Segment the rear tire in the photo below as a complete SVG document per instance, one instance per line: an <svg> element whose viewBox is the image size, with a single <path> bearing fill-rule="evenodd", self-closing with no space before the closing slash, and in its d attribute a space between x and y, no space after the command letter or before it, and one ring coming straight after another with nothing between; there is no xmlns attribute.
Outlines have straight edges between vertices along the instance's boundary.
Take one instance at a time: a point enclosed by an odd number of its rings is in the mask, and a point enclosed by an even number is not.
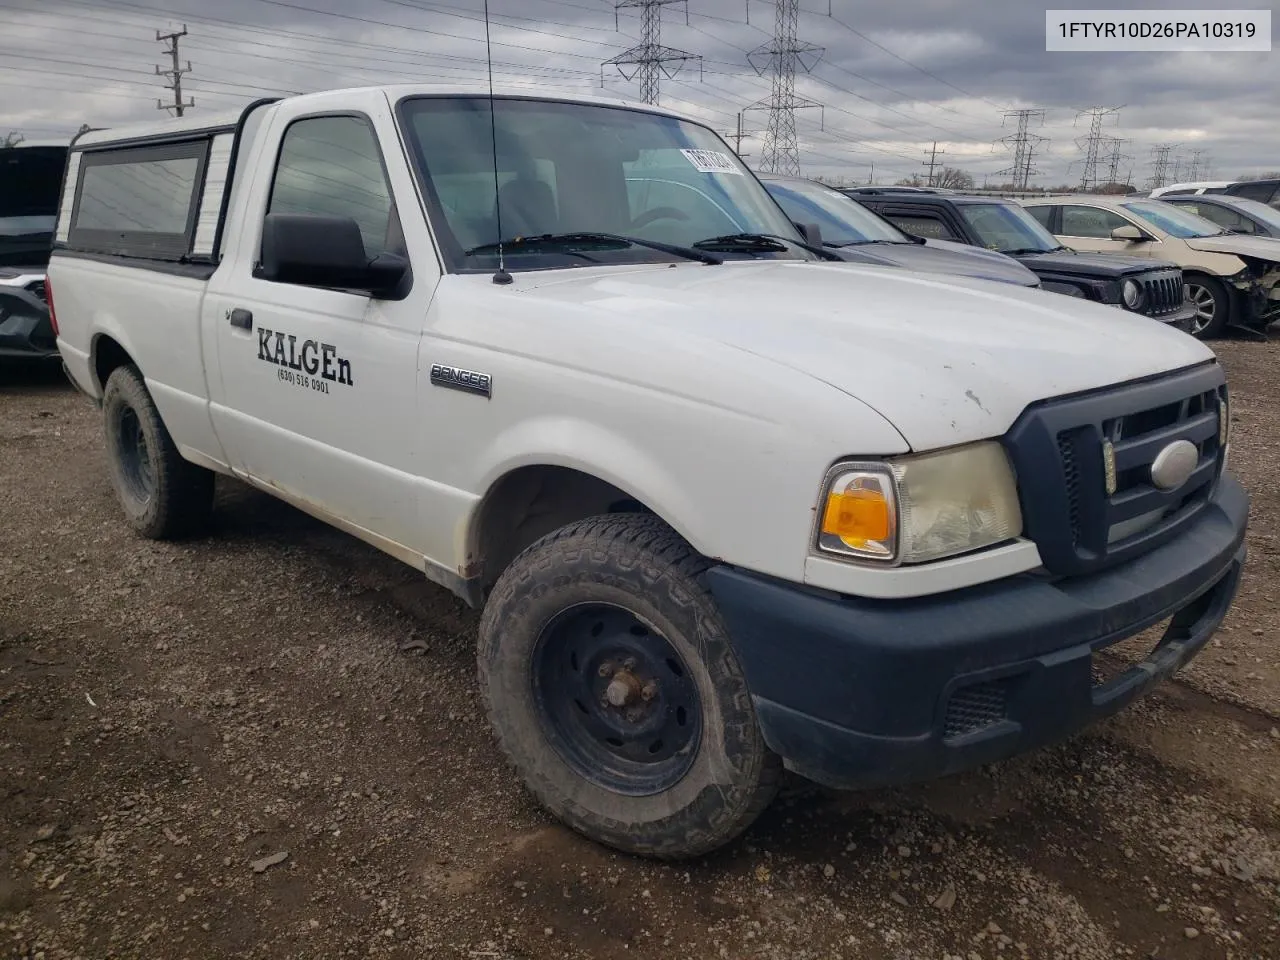
<svg viewBox="0 0 1280 960"><path fill-rule="evenodd" d="M616 514L584 520L551 533L525 550L500 577L482 616L478 660L480 686L501 748L533 794L555 816L590 839L626 852L667 859L698 856L720 847L744 831L773 799L782 776L781 762L762 740L746 683L721 616L699 576L710 564L656 517L636 514Z"/></svg>
<svg viewBox="0 0 1280 960"><path fill-rule="evenodd" d="M132 365L117 367L108 378L104 392L103 409L106 446L112 484L132 530L149 539L172 539L198 532L206 526L212 510L215 474L182 458L163 423L139 371Z"/></svg>
<svg viewBox="0 0 1280 960"><path fill-rule="evenodd" d="M1201 340L1213 339L1221 336L1231 318L1232 305L1231 292L1221 281L1203 274L1190 273L1185 276L1184 281L1188 289L1189 297L1196 306L1197 312L1191 321L1191 334Z"/></svg>

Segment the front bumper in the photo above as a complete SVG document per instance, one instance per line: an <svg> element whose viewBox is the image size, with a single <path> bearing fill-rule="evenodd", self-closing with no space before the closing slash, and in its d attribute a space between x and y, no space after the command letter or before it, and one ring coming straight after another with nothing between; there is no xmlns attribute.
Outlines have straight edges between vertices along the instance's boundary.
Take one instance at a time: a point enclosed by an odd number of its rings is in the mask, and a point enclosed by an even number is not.
<svg viewBox="0 0 1280 960"><path fill-rule="evenodd" d="M1253 280L1246 283L1233 285L1237 293L1239 310L1234 311L1236 319L1229 325L1253 331L1261 331L1280 319L1280 286L1267 287L1257 280Z"/></svg>
<svg viewBox="0 0 1280 960"><path fill-rule="evenodd" d="M1188 333L1192 332L1197 309L1189 299L1176 312L1152 318L1162 323Z"/></svg>
<svg viewBox="0 0 1280 960"><path fill-rule="evenodd" d="M1235 596L1245 556L1248 496L1234 477L1224 473L1213 496L1192 525L1173 540L1133 560L1097 574L1053 581L1028 574L933 597L901 601L875 601L809 590L721 565L706 573L744 669L765 741L795 772L833 788L859 788L928 779L1004 758L1064 737L1116 711L1193 658L1217 629ZM1107 683L1093 682L1094 653L1172 616L1172 623L1146 659Z"/></svg>

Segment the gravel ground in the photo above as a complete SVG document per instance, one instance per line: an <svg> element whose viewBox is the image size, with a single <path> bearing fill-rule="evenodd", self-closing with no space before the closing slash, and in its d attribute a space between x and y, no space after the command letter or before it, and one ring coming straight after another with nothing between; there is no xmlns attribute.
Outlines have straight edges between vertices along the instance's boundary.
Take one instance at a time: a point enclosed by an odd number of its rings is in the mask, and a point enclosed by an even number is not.
<svg viewBox="0 0 1280 960"><path fill-rule="evenodd" d="M0 371L0 957L374 957L561 958L609 957L930 960L1008 958L1276 958L1280 952L1280 655L1276 652L1280 423L1275 376L1280 344L1220 344L1235 395L1233 461L1253 493L1251 556L1240 598L1223 632L1190 668L1121 715L1066 743L961 776L907 789L840 795L796 783L740 842L706 860L673 868L612 854L559 827L536 808L504 769L476 703L473 656L476 615L393 560L236 482L220 484L216 530L182 545L146 542L127 534L107 481L96 411L58 376Z"/></svg>

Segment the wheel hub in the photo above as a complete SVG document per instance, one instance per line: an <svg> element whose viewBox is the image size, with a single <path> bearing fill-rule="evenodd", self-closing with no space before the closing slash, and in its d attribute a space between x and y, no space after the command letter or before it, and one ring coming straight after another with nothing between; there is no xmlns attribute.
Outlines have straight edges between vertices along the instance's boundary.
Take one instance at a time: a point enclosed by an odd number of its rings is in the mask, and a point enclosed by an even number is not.
<svg viewBox="0 0 1280 960"><path fill-rule="evenodd" d="M540 719L547 736L562 758L585 778L622 794L643 795L666 790L684 775L696 754L701 714L696 685L681 657L667 640L628 611L610 605L592 604L566 610L545 628L535 648L531 677Z"/></svg>

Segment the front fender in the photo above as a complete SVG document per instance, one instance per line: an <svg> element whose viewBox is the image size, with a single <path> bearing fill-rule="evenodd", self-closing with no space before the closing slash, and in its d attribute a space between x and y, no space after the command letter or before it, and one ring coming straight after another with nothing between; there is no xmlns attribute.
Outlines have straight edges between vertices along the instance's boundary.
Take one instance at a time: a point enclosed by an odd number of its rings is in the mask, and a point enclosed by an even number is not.
<svg viewBox="0 0 1280 960"><path fill-rule="evenodd" d="M479 516L482 499L503 477L523 467L548 466L570 468L611 484L652 510L696 549L711 556L713 538L705 523L705 511L700 518L689 489L651 452L647 452L628 439L592 421L566 416L542 416L522 421L492 439L478 465L477 488L482 494L457 545L457 556L465 556Z"/></svg>

